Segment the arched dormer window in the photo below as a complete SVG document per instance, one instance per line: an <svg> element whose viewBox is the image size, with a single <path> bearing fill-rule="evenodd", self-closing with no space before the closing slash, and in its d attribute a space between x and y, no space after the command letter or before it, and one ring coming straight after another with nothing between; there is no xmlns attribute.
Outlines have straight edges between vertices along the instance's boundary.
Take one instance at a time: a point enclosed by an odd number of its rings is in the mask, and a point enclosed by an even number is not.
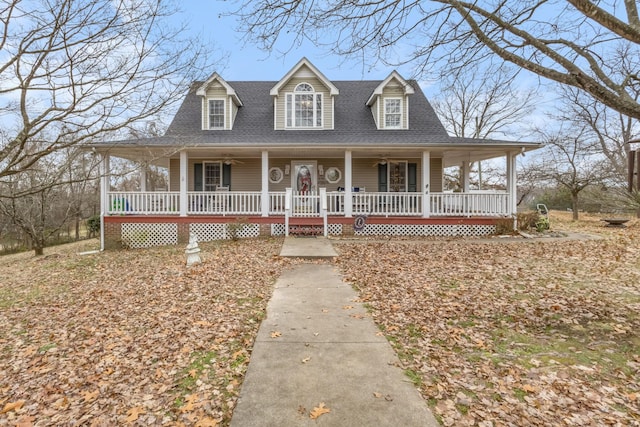
<svg viewBox="0 0 640 427"><path fill-rule="evenodd" d="M311 84L304 82L296 86L293 93L286 93L286 103L285 107L286 123L287 128L322 128L322 93L315 92L315 90Z"/></svg>

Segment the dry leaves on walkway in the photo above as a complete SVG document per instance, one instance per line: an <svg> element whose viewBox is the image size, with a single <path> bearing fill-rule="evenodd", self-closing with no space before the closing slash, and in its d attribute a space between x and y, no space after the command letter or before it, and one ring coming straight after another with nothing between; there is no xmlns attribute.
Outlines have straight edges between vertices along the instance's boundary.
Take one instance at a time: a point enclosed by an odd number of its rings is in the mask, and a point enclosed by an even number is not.
<svg viewBox="0 0 640 427"><path fill-rule="evenodd" d="M277 257L283 240L266 240L201 244L204 264L187 269L183 247L109 252L80 256L51 247L48 257L26 257L3 257L0 261L0 373L0 425L126 425L227 425L236 400L255 336L275 280L290 262Z"/></svg>
<svg viewBox="0 0 640 427"><path fill-rule="evenodd" d="M407 375L414 381L445 426L529 426L640 425L640 224L636 222L625 230L607 230L605 240L504 243L486 243L455 240L438 240L421 243L397 241L340 244L338 261L348 280L354 284L377 322L395 348Z"/></svg>

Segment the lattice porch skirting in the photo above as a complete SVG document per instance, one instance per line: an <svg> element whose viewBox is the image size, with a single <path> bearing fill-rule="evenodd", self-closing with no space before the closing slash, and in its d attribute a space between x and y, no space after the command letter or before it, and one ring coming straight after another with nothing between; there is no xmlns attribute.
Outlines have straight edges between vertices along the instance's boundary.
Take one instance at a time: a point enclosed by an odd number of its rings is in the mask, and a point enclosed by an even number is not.
<svg viewBox="0 0 640 427"><path fill-rule="evenodd" d="M190 232L196 233L200 242L226 239L237 238L252 238L260 236L282 236L286 233L284 224L279 222L271 223L269 218L249 218L246 223L228 220L230 222L208 222L204 220L194 221L189 218L176 221L172 218L160 219L149 217L105 217L105 248L118 248L122 247L139 248L187 243ZM385 223L382 219L367 221L362 228L355 230L352 219L341 218L340 220L333 219L328 225L328 235L337 236L345 235L368 236L479 236L494 234L496 227L490 219L473 223L456 221L431 223L420 223L414 220L404 222L398 219Z"/></svg>

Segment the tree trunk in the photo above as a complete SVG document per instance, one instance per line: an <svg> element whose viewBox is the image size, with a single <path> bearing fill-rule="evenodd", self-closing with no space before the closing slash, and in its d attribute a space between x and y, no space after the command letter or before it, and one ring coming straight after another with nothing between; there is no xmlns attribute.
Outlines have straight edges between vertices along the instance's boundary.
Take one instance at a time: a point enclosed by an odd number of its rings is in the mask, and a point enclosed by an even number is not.
<svg viewBox="0 0 640 427"><path fill-rule="evenodd" d="M34 245L34 247L33 248L36 256L40 256L44 255L44 248L39 245Z"/></svg>
<svg viewBox="0 0 640 427"><path fill-rule="evenodd" d="M78 212L76 212L75 219L75 240L78 241L80 240L80 213Z"/></svg>
<svg viewBox="0 0 640 427"><path fill-rule="evenodd" d="M579 218L578 207L578 193L576 192L572 192L571 196L572 206L572 220L576 222Z"/></svg>

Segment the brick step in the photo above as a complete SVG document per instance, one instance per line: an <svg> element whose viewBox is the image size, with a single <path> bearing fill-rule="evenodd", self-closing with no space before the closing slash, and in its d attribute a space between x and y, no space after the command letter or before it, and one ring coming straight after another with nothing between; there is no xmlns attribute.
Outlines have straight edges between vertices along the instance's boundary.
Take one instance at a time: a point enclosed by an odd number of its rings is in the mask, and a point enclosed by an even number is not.
<svg viewBox="0 0 640 427"><path fill-rule="evenodd" d="M323 220L322 218L312 217L290 217L289 220L289 225L302 225L307 226L314 225L318 225L322 226L323 224Z"/></svg>
<svg viewBox="0 0 640 427"><path fill-rule="evenodd" d="M289 234L299 236L320 236L324 234L324 229L323 225L293 225L289 224Z"/></svg>

